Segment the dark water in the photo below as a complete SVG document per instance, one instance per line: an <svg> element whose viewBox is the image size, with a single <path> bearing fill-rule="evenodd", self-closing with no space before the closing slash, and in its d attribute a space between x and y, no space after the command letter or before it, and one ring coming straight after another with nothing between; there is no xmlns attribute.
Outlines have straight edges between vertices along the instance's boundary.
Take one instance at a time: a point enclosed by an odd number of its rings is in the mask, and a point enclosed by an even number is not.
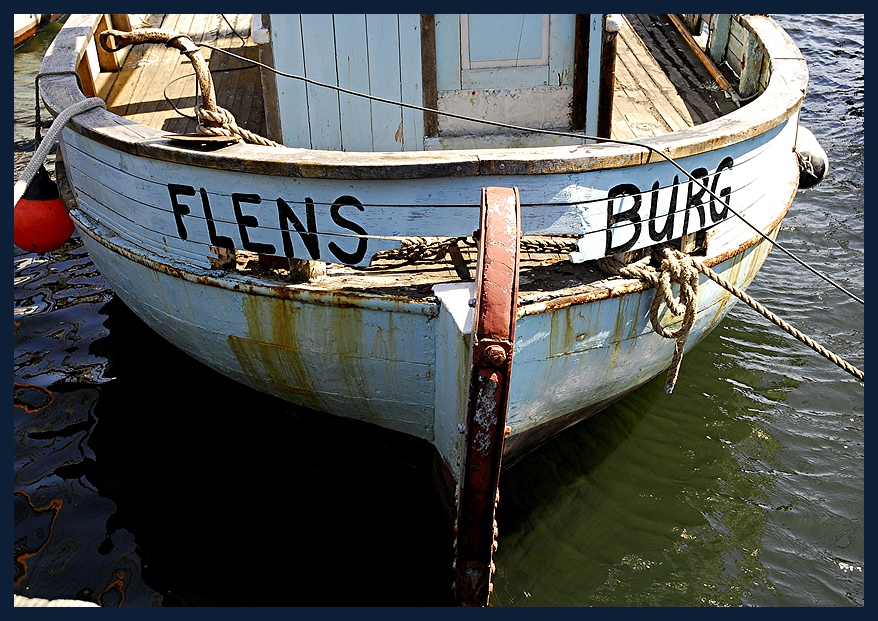
<svg viewBox="0 0 878 621"><path fill-rule="evenodd" d="M226 381L155 337L110 291L76 239L59 252L40 257L14 249L14 592L32 597L89 599L107 606L233 606L448 605L452 540L425 472L401 466L390 446L362 443L357 435L330 438L283 404ZM564 434L503 473L498 519L500 532L494 606L864 606L864 386L742 304L721 326L685 359L674 395L664 395L661 377L604 412ZM778 16L809 60L811 83L802 118L828 152L833 167L823 184L800 193L778 239L787 249L864 298L864 15ZM775 250L749 293L819 343L864 370L864 308ZM15 149L26 150L34 135L33 78L54 31L48 30L15 54Z"/></svg>

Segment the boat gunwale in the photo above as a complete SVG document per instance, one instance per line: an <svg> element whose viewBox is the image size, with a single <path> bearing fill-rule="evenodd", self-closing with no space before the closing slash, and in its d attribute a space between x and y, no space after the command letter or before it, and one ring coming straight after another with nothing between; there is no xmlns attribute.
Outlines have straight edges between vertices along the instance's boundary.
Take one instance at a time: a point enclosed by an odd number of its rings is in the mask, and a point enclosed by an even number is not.
<svg viewBox="0 0 878 621"><path fill-rule="evenodd" d="M150 269L187 281L237 292L244 294L286 299L292 302L338 306L350 306L376 310L413 313L434 316L438 315L439 302L435 299L414 299L404 296L336 289L316 283L280 283L238 272L215 269L197 270L191 266L177 266L162 262L112 241L98 231L102 228L83 212L75 207L70 214L84 232L111 252ZM605 284L588 292L575 291L579 286L543 293L539 299L528 300L525 294L519 299L518 318L556 311L565 307L615 298L653 288L651 284L642 280L609 276L600 282ZM699 258L706 267L712 268L747 251L765 240L761 234L754 235L719 254ZM777 233L792 204L796 191L794 187L784 208L773 222L765 227L766 234ZM82 226L87 219L91 224Z"/></svg>
<svg viewBox="0 0 878 621"><path fill-rule="evenodd" d="M270 176L354 180L383 180L493 175L513 175L566 174L635 166L664 161L664 157L632 143L646 144L674 160L705 153L755 137L780 125L798 113L808 86L808 69L801 52L786 32L770 16L740 15L743 24L758 40L770 62L770 77L765 90L755 99L733 112L703 124L646 139L572 146L389 152L349 152L266 146L240 143L213 150L180 147L167 137L166 132L123 118L103 108L94 109L76 116L67 124L69 129L114 149L148 158L200 167L232 170ZM80 90L74 71L94 37L101 14L71 15L46 52L40 72L45 75L40 78L40 91L47 108L56 116L64 109L86 98Z"/></svg>

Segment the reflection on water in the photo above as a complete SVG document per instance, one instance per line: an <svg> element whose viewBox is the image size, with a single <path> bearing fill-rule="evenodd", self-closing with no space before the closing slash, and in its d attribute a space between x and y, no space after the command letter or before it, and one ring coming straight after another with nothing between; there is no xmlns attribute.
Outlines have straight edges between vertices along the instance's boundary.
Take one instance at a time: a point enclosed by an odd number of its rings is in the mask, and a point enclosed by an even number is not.
<svg viewBox="0 0 878 621"><path fill-rule="evenodd" d="M42 257L14 250L14 591L20 595L87 599L108 606L444 605L450 603L451 539L426 470L403 467L393 444L312 424L294 408L223 379L154 336L110 291L76 239L60 251ZM862 384L741 305L685 359L674 395L664 394L662 377L527 456L502 475L494 606L864 606L864 400ZM864 288L863 16L778 16L809 58L812 79L803 118L829 153L832 167L825 183L800 194L778 238L786 247L861 296ZM750 291L756 299L856 366L864 369L864 309L806 273L787 256L774 251ZM33 78L52 33L51 27L15 54L15 150L33 149Z"/></svg>
<svg viewBox="0 0 878 621"><path fill-rule="evenodd" d="M661 377L585 424L576 427L554 444L551 458L542 454L511 469L504 480L499 522L503 534L497 557L498 583L528 584L503 605L681 606L746 604L754 588L766 581L766 573L760 562L765 516L766 489L773 483L764 466L772 462L778 445L761 427L771 408L743 399L732 382L711 384L711 393L703 396L704 382L682 381L675 390L673 400L681 402L679 411L669 411ZM684 360L689 369L706 363L705 348L699 347Z"/></svg>

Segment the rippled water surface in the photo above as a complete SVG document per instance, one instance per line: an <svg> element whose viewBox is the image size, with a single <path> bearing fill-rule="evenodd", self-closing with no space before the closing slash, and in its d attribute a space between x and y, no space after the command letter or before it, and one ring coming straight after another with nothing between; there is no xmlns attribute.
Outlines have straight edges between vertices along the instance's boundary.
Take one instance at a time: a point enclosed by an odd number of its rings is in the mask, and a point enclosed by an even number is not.
<svg viewBox="0 0 878 621"><path fill-rule="evenodd" d="M155 337L113 294L76 240L60 251L42 257L14 249L14 591L31 597L88 599L109 606L445 605L449 603L451 541L426 472L402 467L389 446L363 443L357 434L327 436L288 406L226 381ZM670 397L663 392L663 376L528 456L502 474L494 606L864 606L864 387L861 383L740 303L728 319L684 359L677 387ZM864 298L864 17L860 15L775 15L797 42L809 63L811 81L802 118L829 154L831 169L823 184L799 193L777 241L860 298ZM775 250L748 293L800 330L860 369L864 369L864 307ZM52 27L15 53L14 148L17 167L34 139L33 78L54 31Z"/></svg>

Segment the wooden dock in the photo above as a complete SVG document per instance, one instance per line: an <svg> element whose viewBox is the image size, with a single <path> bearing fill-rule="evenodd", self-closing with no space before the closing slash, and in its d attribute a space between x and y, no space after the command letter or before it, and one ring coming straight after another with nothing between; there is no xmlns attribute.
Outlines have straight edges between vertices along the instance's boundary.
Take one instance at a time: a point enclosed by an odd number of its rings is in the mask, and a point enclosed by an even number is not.
<svg viewBox="0 0 878 621"><path fill-rule="evenodd" d="M700 124L729 112L736 104L721 91L665 15L624 15L618 37L613 120L613 138L626 140L654 136ZM189 133L195 131L194 108L196 97L196 82L191 64L178 50L158 45L140 45L133 48L110 89L102 89L109 110L134 121L171 133ZM259 67L202 46L202 51L213 75L218 105L229 110L239 126L267 138ZM132 27L157 27L185 34L197 43L204 43L258 61L258 49L250 38L252 15L199 14L195 15L143 15L143 24L132 23ZM668 38L658 39L647 32L646 23L662 23ZM686 90L674 86L668 76L670 72L686 75Z"/></svg>

